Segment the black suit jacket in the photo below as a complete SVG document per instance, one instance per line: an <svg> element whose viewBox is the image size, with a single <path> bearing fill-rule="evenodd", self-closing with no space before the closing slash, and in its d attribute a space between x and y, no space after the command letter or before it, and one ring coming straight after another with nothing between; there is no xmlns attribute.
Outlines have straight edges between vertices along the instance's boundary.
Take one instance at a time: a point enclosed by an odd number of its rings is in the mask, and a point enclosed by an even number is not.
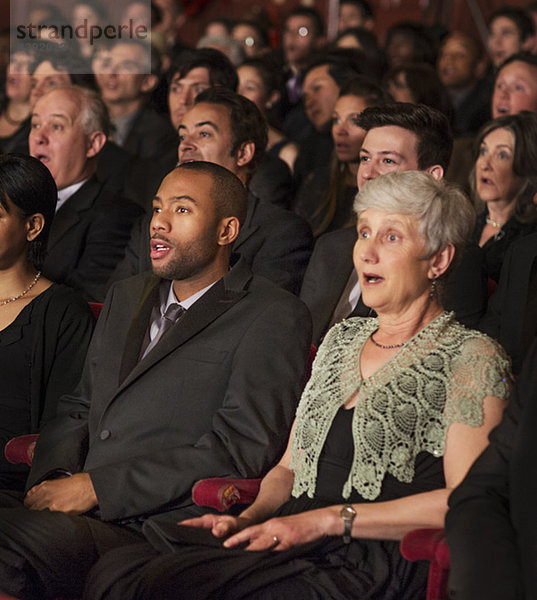
<svg viewBox="0 0 537 600"><path fill-rule="evenodd" d="M172 148L177 148L178 142L177 134L167 117L159 114L149 106L144 106L139 112L133 121L128 134L122 147L131 154L142 159L153 158L157 158Z"/></svg>
<svg viewBox="0 0 537 600"><path fill-rule="evenodd" d="M292 212L262 201L249 192L247 216L233 247L234 254L243 257L250 265L254 273L264 276L285 289L298 294L311 253L313 242L311 230L305 222ZM135 224L123 261L118 266L110 281L117 281L151 269L149 235L150 216L146 215Z"/></svg>
<svg viewBox="0 0 537 600"><path fill-rule="evenodd" d="M195 303L146 357L137 362L152 310L158 299L160 279L148 273L120 282L110 290L93 336L80 386L75 394L61 399L59 410L60 417L47 425L40 438L29 480L29 487L55 469L89 472L98 497L100 518L120 522L191 505L191 487L197 479L214 476L259 477L275 464L284 450L303 383L311 335L310 315L301 301L263 278L253 277L246 263L240 262Z"/></svg>
<svg viewBox="0 0 537 600"><path fill-rule="evenodd" d="M489 300L487 310L479 325L480 329L500 342L510 356L513 362L513 370L514 374L519 374L528 346L526 340L531 339L537 332L533 331L527 336L523 330L527 325L524 319L529 285L533 267L537 254L537 232L514 242L508 250L505 256L497 289Z"/></svg>
<svg viewBox="0 0 537 600"><path fill-rule="evenodd" d="M104 184L92 177L63 204L57 212L51 226L43 272L48 278L58 283L64 283L81 291L87 300L101 301L104 299L106 283L117 264L123 258L125 246L128 242L132 225L142 211L132 203L112 197L104 189Z"/></svg>
<svg viewBox="0 0 537 600"><path fill-rule="evenodd" d="M490 445L476 461L461 484L450 496L446 527L447 538L451 552L450 586L454 600L473 600L480 598L491 600L537 600L537 579L536 575L537 555L537 437L537 346L535 342L530 350L501 423L490 435Z"/></svg>
<svg viewBox="0 0 537 600"><path fill-rule="evenodd" d="M318 239L305 274L300 295L310 310L313 322L313 332L312 343L318 345L326 333L333 313L344 290L353 268L352 252L358 235L354 226L325 234ZM486 309L486 280L483 254L478 246L468 246L463 254L461 262L451 274L447 282L444 298L444 305L447 310L454 310L459 321L471 327L475 327Z"/></svg>

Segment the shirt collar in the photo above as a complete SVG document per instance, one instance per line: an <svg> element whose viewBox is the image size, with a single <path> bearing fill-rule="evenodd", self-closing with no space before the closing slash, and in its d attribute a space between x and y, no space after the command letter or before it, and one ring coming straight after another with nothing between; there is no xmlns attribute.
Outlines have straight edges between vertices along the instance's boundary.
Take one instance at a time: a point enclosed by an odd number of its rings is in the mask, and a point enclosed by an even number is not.
<svg viewBox="0 0 537 600"><path fill-rule="evenodd" d="M216 281L197 292L185 300L181 301L176 297L173 287L173 282L169 282L169 286L164 286L161 295L161 304L160 308L162 316L171 304L179 304L186 310L188 309L208 291L216 282Z"/></svg>
<svg viewBox="0 0 537 600"><path fill-rule="evenodd" d="M58 191L57 198L56 211L58 211L61 206L73 195L76 193L89 178L87 177L82 180L63 189Z"/></svg>

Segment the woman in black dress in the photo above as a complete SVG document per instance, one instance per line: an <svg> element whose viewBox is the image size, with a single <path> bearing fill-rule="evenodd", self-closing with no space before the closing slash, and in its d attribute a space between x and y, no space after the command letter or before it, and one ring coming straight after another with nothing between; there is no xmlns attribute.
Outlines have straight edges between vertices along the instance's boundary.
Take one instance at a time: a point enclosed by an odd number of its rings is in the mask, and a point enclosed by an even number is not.
<svg viewBox="0 0 537 600"><path fill-rule="evenodd" d="M476 139L475 152L475 165L470 177L470 183L476 195L486 206L483 212L478 215L472 241L482 247L485 255L487 273L489 278L498 282L503 259L509 246L514 240L537 231L537 208L535 204L535 197L537 193L537 177L535 167L537 163L537 114L525 111L518 114L499 117L491 121L481 129Z"/></svg>
<svg viewBox="0 0 537 600"><path fill-rule="evenodd" d="M88 306L73 290L62 285L56 285L41 276L40 267L44 258L48 234L54 214L57 195L55 183L47 168L36 159L28 156L9 154L0 156L0 449L14 436L38 432L42 424L55 415L56 405L60 396L72 390L78 382L93 326L93 318ZM0 453L0 489L23 490L28 472L26 465L11 465Z"/></svg>

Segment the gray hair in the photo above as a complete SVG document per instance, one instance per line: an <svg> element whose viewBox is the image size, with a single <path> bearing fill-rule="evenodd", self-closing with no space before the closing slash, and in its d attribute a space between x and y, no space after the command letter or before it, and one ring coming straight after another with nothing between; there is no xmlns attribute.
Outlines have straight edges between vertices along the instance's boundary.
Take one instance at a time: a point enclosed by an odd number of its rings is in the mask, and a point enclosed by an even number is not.
<svg viewBox="0 0 537 600"><path fill-rule="evenodd" d="M85 135L90 135L96 131L102 131L108 138L110 134L111 124L109 114L106 106L98 93L92 89L76 85L63 85L51 89L47 94L62 90L77 94L80 98L80 110L79 117L82 128Z"/></svg>
<svg viewBox="0 0 537 600"><path fill-rule="evenodd" d="M107 108L100 96L96 91L80 86L72 86L69 88L82 96L81 100L82 102L80 120L84 132L87 136L96 131L101 131L108 137L110 134L111 124Z"/></svg>
<svg viewBox="0 0 537 600"><path fill-rule="evenodd" d="M354 204L354 210L358 216L368 208L388 213L394 213L412 216L417 220L420 234L425 242L427 254L425 258L429 258L452 242L455 247L457 256L459 257L473 230L475 222L475 212L469 199L461 188L444 180L438 180L428 173L420 171L408 171L404 172L391 172L380 176L366 184L357 194Z"/></svg>

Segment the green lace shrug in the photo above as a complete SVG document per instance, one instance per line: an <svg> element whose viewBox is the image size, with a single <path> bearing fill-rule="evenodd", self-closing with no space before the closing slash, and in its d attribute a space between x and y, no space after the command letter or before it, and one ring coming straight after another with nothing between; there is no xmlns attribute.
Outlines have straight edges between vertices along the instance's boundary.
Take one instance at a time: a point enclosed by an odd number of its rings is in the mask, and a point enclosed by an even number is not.
<svg viewBox="0 0 537 600"><path fill-rule="evenodd" d="M291 467L295 475L292 495L297 497L304 493L314 497L318 460L332 422L339 408L356 392L357 398L352 424L354 455L351 471L343 489L343 497L348 498L353 487L365 499L373 500L379 495L385 474L389 473L402 482L411 482L414 475L414 461L419 452L426 451L438 457L444 454L447 429L452 422L460 422L476 427L482 424L482 401L488 394L507 400L511 384L510 362L502 348L494 341L482 333L465 328L454 319L453 313L443 312L403 346L397 354L367 379L361 379L359 364L361 351L370 334L378 328L378 320L355 318L346 320L332 328L320 348L314 363L311 377L301 399L297 412L295 431L292 442Z"/></svg>

